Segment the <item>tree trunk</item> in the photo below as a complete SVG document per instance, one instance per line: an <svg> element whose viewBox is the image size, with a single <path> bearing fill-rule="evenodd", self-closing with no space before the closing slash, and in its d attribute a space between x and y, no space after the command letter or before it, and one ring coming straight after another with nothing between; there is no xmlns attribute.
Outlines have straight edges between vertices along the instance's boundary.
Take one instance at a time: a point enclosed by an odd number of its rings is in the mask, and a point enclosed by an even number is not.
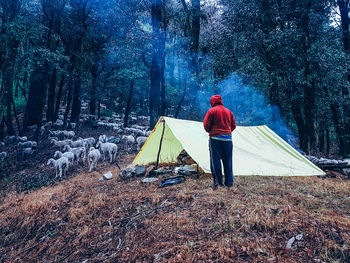
<svg viewBox="0 0 350 263"><path fill-rule="evenodd" d="M151 13L152 17L152 27L153 31L152 36L153 41L152 56L152 62L150 72L151 83L150 94L149 115L150 113L150 128L153 129L159 116L160 112L160 98L161 76L161 66L163 50L161 50L162 46L161 25L161 21L163 21L163 16L162 11L164 3L163 0L153 0L152 3Z"/></svg>
<svg viewBox="0 0 350 263"><path fill-rule="evenodd" d="M95 115L96 113L96 98L97 80L97 67L95 63L92 67L91 71L92 81L90 89L90 96L89 111L91 115Z"/></svg>
<svg viewBox="0 0 350 263"><path fill-rule="evenodd" d="M78 75L75 82L74 89L73 98L71 116L70 121L73 122L77 123L79 122L81 107L80 91L81 87L81 77L82 76Z"/></svg>
<svg viewBox="0 0 350 263"><path fill-rule="evenodd" d="M54 113L53 122L55 122L57 121L60 107L61 100L63 92L63 88L65 83L65 78L63 74L62 73L61 79L59 83L59 88L57 93L57 97L55 103L55 108Z"/></svg>
<svg viewBox="0 0 350 263"><path fill-rule="evenodd" d="M46 120L49 121L53 121L54 117L55 98L57 74L57 70L55 69L53 69L50 80L49 85L47 99L47 103Z"/></svg>
<svg viewBox="0 0 350 263"><path fill-rule="evenodd" d="M200 0L192 0L192 18L191 39L190 49L191 53L191 58L192 72L194 76L198 77L199 71L198 55L199 51L199 47L200 27Z"/></svg>
<svg viewBox="0 0 350 263"><path fill-rule="evenodd" d="M305 152L307 152L308 146L308 142L306 133L305 128L305 122L302 114L301 107L300 103L296 100L293 100L295 101L292 101L292 106L291 108L293 116L297 126L300 144L300 148Z"/></svg>
<svg viewBox="0 0 350 263"><path fill-rule="evenodd" d="M0 130L0 141L4 141L3 140L5 136L4 135L4 129L5 123L4 116L1 117Z"/></svg>
<svg viewBox="0 0 350 263"><path fill-rule="evenodd" d="M304 89L304 102L305 124L305 129L307 136L308 148L307 154L315 154L317 151L317 141L316 128L317 124L316 119L316 86L314 78L312 76L311 63L308 58L308 54L310 47L310 34L309 27L311 4L311 0L309 0L306 5L305 9L303 12L301 20L302 38L302 46L304 61L304 76L305 80Z"/></svg>
<svg viewBox="0 0 350 263"><path fill-rule="evenodd" d="M45 63L44 70L42 67L38 66L35 68L32 74L32 78L30 83L28 101L25 112L24 119L23 129L27 129L28 126L33 125L37 125L38 129L40 129L42 121L44 102L46 87L46 81L47 72L45 69L49 68L46 61ZM38 138L39 133L36 131L35 137Z"/></svg>
<svg viewBox="0 0 350 263"><path fill-rule="evenodd" d="M18 130L19 137L20 136L22 136L23 135L22 130L20 126L20 124L17 114L15 103L13 98L12 96L12 101L13 111L17 126Z"/></svg>
<svg viewBox="0 0 350 263"><path fill-rule="evenodd" d="M348 57L350 57L350 32L349 27L350 19L349 14L350 16L349 10L350 6L349 5L350 0L339 0L337 1L340 12L342 32L342 38L343 42L344 50ZM343 110L344 114L343 118L344 128L345 131L350 131L350 105L349 88L344 84L342 92L344 102L343 105ZM350 154L350 133L346 132L344 135L344 147L342 155L346 156ZM347 79L350 84L350 68L347 73Z"/></svg>
<svg viewBox="0 0 350 263"><path fill-rule="evenodd" d="M72 98L74 82L73 81L73 76L70 76L69 82L67 86L67 95L66 106L64 116L64 125L68 124L67 123L68 117L70 113L72 104Z"/></svg>
<svg viewBox="0 0 350 263"><path fill-rule="evenodd" d="M190 44L190 64L191 80L192 80L189 84L190 94L189 92L190 100L190 113L187 118L193 119L197 119L201 116L201 111L199 105L196 101L200 89L199 80L199 63L198 59L199 55L199 48L200 26L200 0L192 0L192 6L191 15L192 19L191 21Z"/></svg>
<svg viewBox="0 0 350 263"><path fill-rule="evenodd" d="M181 107L183 104L186 94L186 87L187 89L186 79L184 82L184 88L182 96L177 106L175 114L175 118L177 118L180 112L181 108Z"/></svg>
<svg viewBox="0 0 350 263"><path fill-rule="evenodd" d="M15 134L15 132L12 121L12 114L11 107L12 109L13 91L13 75L12 73L13 67L11 71L11 69L8 69L6 70L11 72L7 72L5 76L4 83L6 90L6 118L5 120L7 128L7 134L10 135L10 136Z"/></svg>
<svg viewBox="0 0 350 263"><path fill-rule="evenodd" d="M101 102L99 99L98 104L98 119L100 119L101 115Z"/></svg>
<svg viewBox="0 0 350 263"><path fill-rule="evenodd" d="M128 127L128 120L131 108L132 101L134 88L134 81L132 80L130 84L130 86L128 98L125 110L124 119L124 127Z"/></svg>

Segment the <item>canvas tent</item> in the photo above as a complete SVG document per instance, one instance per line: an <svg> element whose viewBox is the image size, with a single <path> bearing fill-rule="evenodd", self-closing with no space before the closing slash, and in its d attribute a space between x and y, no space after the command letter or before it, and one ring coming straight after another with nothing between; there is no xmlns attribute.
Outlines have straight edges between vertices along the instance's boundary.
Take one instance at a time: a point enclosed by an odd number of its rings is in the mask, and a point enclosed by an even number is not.
<svg viewBox="0 0 350 263"><path fill-rule="evenodd" d="M304 176L323 175L324 172L308 160L265 125L263 126L238 126L232 134L234 146L233 155L233 165L234 175L250 175L273 176ZM185 150L204 172L210 173L210 160L208 144L208 136L203 127L203 123L166 117L161 117L148 139L132 163L139 165L145 165L156 162L162 135L163 134L162 146L159 156L159 163L175 163L179 154Z"/></svg>

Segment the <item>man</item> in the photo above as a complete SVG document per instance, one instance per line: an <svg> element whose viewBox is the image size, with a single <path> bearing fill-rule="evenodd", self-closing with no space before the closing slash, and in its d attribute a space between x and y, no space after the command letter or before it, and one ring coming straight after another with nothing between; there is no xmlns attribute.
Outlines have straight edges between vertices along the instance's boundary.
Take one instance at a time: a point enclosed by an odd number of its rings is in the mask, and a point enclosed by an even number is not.
<svg viewBox="0 0 350 263"><path fill-rule="evenodd" d="M220 95L215 95L211 97L210 102L212 108L207 112L203 122L205 130L209 133L210 138L209 143L211 164L211 168L214 184L210 186L215 189L218 185L223 186L221 161L222 161L224 168L225 180L224 185L230 188L233 184L232 159L232 152L233 148L232 139L232 131L237 127L233 113L223 105L222 98Z"/></svg>

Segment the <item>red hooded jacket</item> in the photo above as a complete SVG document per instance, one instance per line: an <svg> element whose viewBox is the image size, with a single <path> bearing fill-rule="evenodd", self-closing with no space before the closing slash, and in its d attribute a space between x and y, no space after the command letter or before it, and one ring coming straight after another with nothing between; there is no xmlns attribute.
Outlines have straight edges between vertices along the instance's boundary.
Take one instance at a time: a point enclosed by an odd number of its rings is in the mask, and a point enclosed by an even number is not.
<svg viewBox="0 0 350 263"><path fill-rule="evenodd" d="M213 137L221 135L231 135L232 131L236 128L236 124L235 119L233 113L229 109L225 108L222 101L222 97L219 95L215 95L210 98L210 103L212 107L206 114L203 122L205 130L208 132L210 137Z"/></svg>

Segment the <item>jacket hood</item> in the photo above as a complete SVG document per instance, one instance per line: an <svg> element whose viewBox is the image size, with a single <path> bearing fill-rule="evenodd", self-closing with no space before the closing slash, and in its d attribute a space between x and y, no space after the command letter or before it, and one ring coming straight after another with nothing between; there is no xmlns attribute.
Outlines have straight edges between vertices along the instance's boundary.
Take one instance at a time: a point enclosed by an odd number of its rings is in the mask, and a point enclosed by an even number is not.
<svg viewBox="0 0 350 263"><path fill-rule="evenodd" d="M212 107L216 106L217 105L223 105L222 98L220 95L213 95L210 100L210 103Z"/></svg>

